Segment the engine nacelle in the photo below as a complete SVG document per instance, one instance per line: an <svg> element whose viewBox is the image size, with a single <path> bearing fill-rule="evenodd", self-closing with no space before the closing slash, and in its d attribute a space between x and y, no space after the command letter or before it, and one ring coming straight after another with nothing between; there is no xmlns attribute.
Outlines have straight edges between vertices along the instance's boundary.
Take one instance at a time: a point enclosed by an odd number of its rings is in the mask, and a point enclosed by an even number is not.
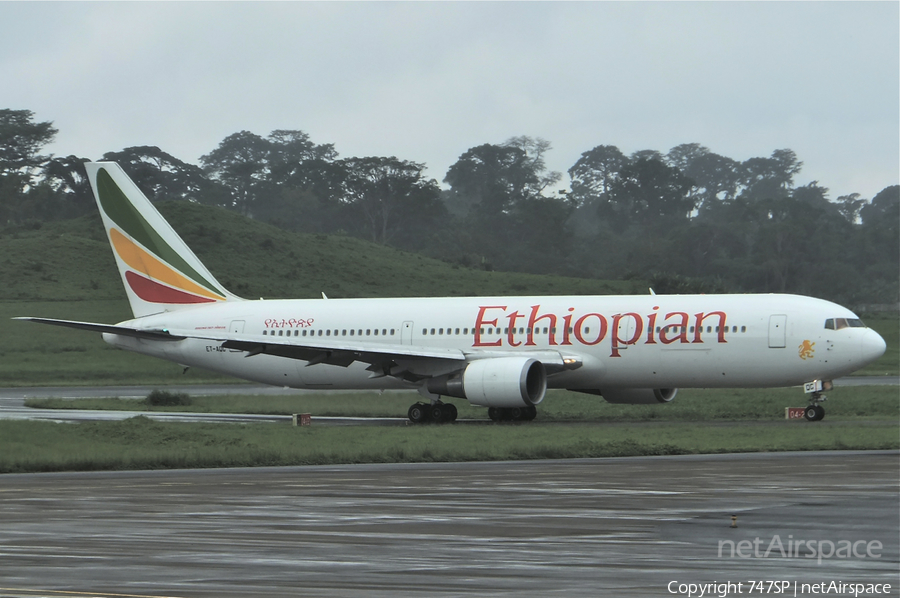
<svg viewBox="0 0 900 598"><path fill-rule="evenodd" d="M672 401L675 397L677 393L677 389L609 389L601 390L600 393L607 402L617 404L648 404L667 403Z"/></svg>
<svg viewBox="0 0 900 598"><path fill-rule="evenodd" d="M546 372L541 362L533 358L521 357L497 357L477 360L469 363L463 372L444 377L431 379L425 384L429 393L468 399L473 405L492 407L520 407L537 405L543 400L547 387Z"/></svg>

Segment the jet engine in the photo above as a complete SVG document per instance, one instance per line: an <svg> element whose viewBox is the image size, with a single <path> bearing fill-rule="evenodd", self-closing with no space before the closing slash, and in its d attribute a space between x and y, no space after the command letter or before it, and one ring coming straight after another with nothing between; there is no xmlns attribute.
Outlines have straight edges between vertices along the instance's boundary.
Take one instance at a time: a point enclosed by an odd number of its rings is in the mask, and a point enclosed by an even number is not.
<svg viewBox="0 0 900 598"><path fill-rule="evenodd" d="M623 404L648 404L667 403L672 401L675 397L677 393L677 389L601 389L600 393L605 400L610 403Z"/></svg>
<svg viewBox="0 0 900 598"><path fill-rule="evenodd" d="M499 357L471 361L463 371L446 376L430 379L426 384L426 389L433 394L464 398L474 405L506 408L535 406L543 400L547 387L547 377L543 364L536 359L525 357Z"/></svg>

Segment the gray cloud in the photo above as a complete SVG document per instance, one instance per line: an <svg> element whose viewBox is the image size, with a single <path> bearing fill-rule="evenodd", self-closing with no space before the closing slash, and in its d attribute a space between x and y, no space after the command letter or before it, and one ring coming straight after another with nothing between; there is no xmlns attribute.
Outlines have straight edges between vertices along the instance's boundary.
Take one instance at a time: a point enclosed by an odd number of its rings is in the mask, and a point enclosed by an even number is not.
<svg viewBox="0 0 900 598"><path fill-rule="evenodd" d="M699 142L717 152L739 160L791 147L806 164L797 182L816 180L832 190L831 197L857 191L868 197L898 180L900 113L898 3L208 3L0 3L0 78L3 82L2 107L34 109L39 120L53 120L60 131L52 152L96 158L129 145L152 144L193 163L230 133L247 129L263 135L276 128L302 128L318 143L334 142L341 155L391 155L427 163L430 175L441 180L449 166L469 147L522 134L543 137L554 143L547 165L563 172L595 144L612 144L627 152Z"/></svg>

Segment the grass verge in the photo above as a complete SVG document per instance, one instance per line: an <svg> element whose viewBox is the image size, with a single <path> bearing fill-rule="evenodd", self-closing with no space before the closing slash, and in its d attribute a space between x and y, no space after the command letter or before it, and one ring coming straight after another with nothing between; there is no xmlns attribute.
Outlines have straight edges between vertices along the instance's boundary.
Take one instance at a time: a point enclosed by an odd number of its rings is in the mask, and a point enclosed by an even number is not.
<svg viewBox="0 0 900 598"><path fill-rule="evenodd" d="M0 472L224 467L356 463L500 460L739 452L859 449L900 449L900 397L895 387L841 387L829 393L828 416L824 422L784 421L785 405L803 406L805 397L796 389L754 390L683 390L672 404L653 406L610 405L599 399L555 390L544 400L537 421L526 424L458 424L437 426L315 426L297 428L284 424L210 424L160 423L141 416L118 422L66 424L32 421L0 421ZM190 407L161 407L154 410L277 413L311 412L315 415L357 415L402 417L417 395L396 393L361 393L341 395L304 395L296 397L196 397ZM134 400L50 400L37 404L92 407L115 405L134 410L147 409ZM458 400L461 417L486 419L485 411Z"/></svg>
<svg viewBox="0 0 900 598"><path fill-rule="evenodd" d="M470 425L379 427L297 427L267 424L238 425L159 423L142 416L118 422L81 423L76 425L34 421L0 421L0 472L232 467L395 462L445 462L741 452L852 449L898 449L898 425L888 422L780 422L705 424L701 423L655 422L598 425L594 423L529 425Z"/></svg>

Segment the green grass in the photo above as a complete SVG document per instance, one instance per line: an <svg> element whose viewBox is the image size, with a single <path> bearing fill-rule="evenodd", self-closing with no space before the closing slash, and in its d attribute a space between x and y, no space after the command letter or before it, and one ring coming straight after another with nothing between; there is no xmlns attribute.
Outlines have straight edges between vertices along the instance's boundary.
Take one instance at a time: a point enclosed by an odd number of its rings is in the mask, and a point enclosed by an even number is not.
<svg viewBox="0 0 900 598"><path fill-rule="evenodd" d="M184 202L162 202L155 205L220 282L234 293L249 298L318 298L323 291L330 297L383 297L598 294L647 293L645 281L611 281L484 271L454 265L350 237L292 233L226 210ZM10 229L0 233L0 300L57 300L126 299L99 216L93 215L71 220L44 224L38 229Z"/></svg>
<svg viewBox="0 0 900 598"><path fill-rule="evenodd" d="M65 424L31 421L0 421L0 472L265 466L314 464L505 460L735 452L852 449L898 449L897 425L891 423L853 422L774 422L749 425L745 422L715 425L696 423L655 422L620 424L468 425L384 427L295 427L273 424L232 425L159 423L140 416L120 422Z"/></svg>
<svg viewBox="0 0 900 598"><path fill-rule="evenodd" d="M659 405L614 405L594 396L564 391L550 391L538 409L538 422L581 421L604 422L691 421L775 421L783 419L785 406L806 406L806 396L797 388L782 389L689 389L680 391L673 403ZM421 398L417 393L368 393L307 394L292 396L252 396L230 395L192 397L190 406L151 407L145 401L130 399L27 399L26 406L38 408L77 409L102 409L155 412L225 413L288 415L295 413L309 413L315 416L404 417L409 406ZM900 421L900 390L890 386L863 386L859 387L838 387L827 393L829 400L825 403L828 419L879 421ZM458 407L460 419L487 419L487 410L458 399L450 400Z"/></svg>
<svg viewBox="0 0 900 598"><path fill-rule="evenodd" d="M900 395L895 387L840 387L830 392L824 422L784 421L784 407L806 405L800 389L682 391L670 405L612 405L592 396L553 390L541 405L537 421L523 424L489 422L484 408L473 407L463 400L455 401L462 419L475 418L484 422L443 425L373 426L317 426L315 416L335 415L404 417L408 406L418 398L415 393L359 393L268 397L239 396L195 397L191 406L153 408L138 400L104 399L78 400L29 400L28 405L47 407L120 408L129 410L252 413L267 414L312 413L312 426L295 428L286 423L246 424L158 423L142 416L118 422L64 424L30 421L0 421L0 472L215 467L316 464L529 459L738 452L851 449L897 449L900 445Z"/></svg>

